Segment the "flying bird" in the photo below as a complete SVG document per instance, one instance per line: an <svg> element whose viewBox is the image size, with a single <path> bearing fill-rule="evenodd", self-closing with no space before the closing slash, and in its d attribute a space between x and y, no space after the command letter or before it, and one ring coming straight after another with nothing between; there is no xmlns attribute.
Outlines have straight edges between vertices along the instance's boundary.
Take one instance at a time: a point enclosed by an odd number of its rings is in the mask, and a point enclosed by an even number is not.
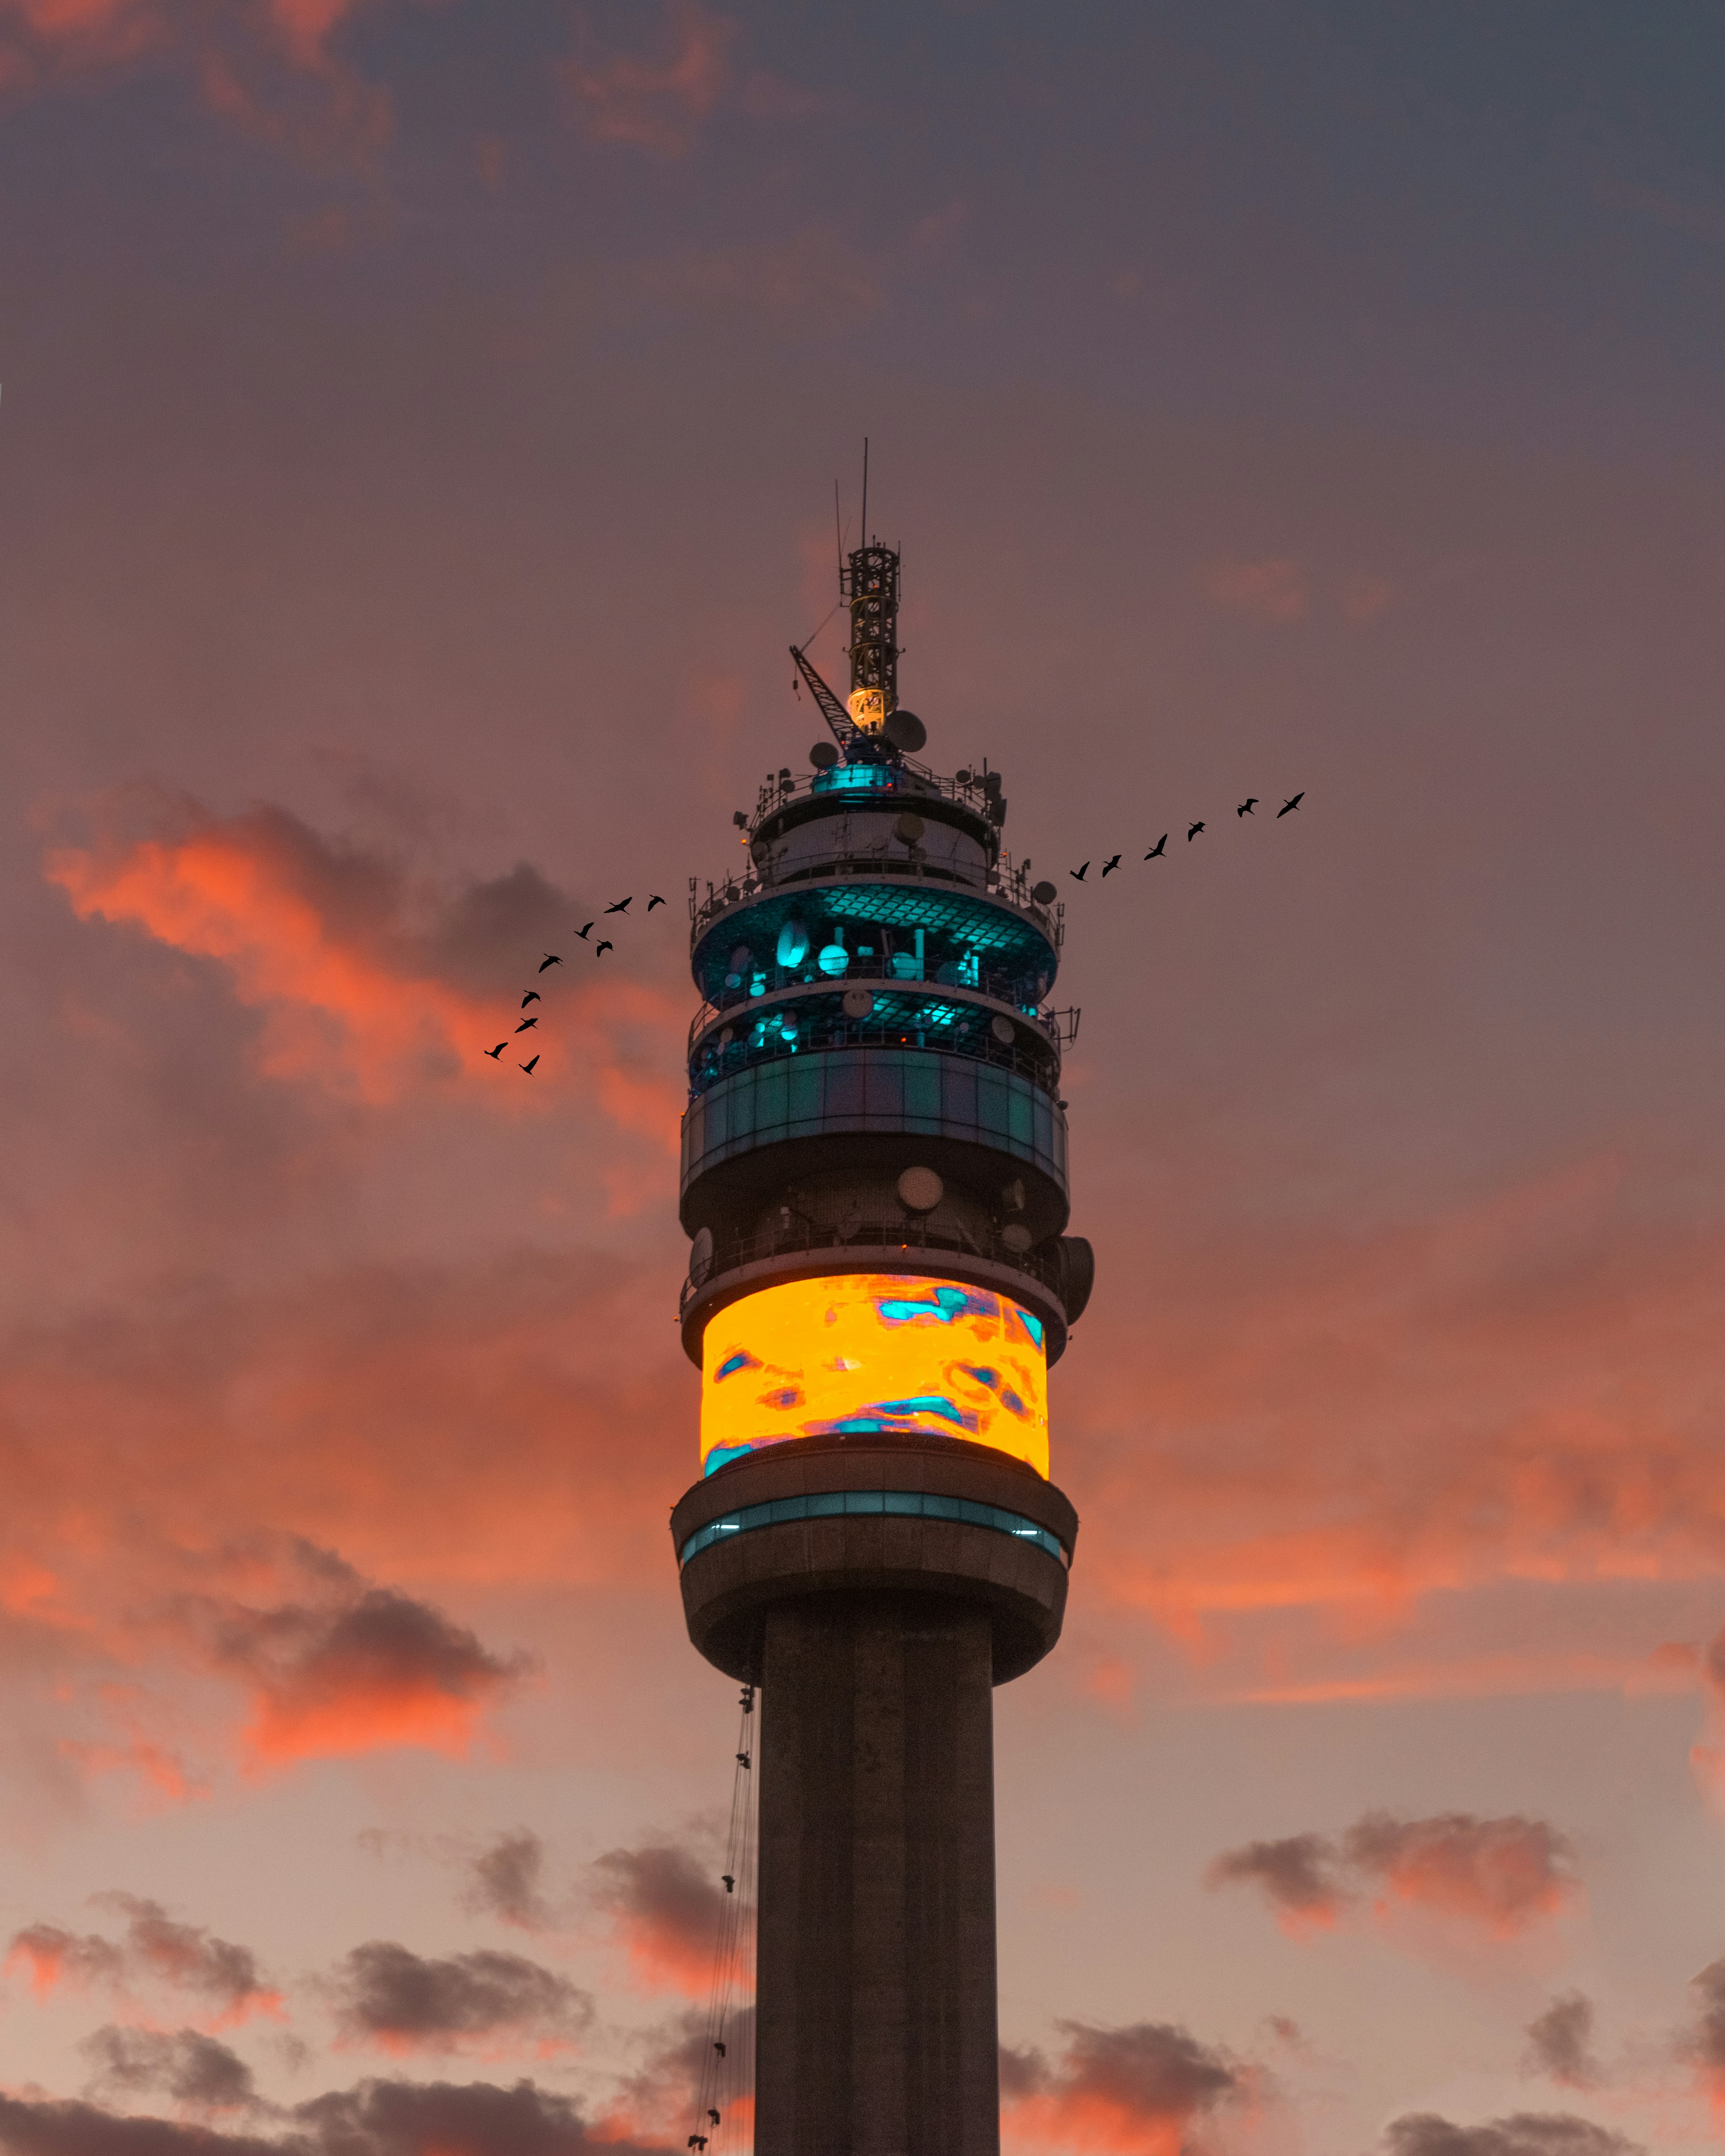
<svg viewBox="0 0 1725 2156"><path fill-rule="evenodd" d="M509 1044L506 1041L499 1044L492 1050L483 1051L485 1055L494 1060L498 1059L505 1048Z"/></svg>
<svg viewBox="0 0 1725 2156"><path fill-rule="evenodd" d="M607 939L600 942L595 947L595 956L603 955L605 952L613 950L614 946L610 940Z"/></svg>
<svg viewBox="0 0 1725 2156"><path fill-rule="evenodd" d="M537 971L542 973L549 968L562 963L561 957L556 954L546 954Z"/></svg>
<svg viewBox="0 0 1725 2156"><path fill-rule="evenodd" d="M1147 861L1163 855L1168 834L1165 832L1154 846L1144 857Z"/></svg>
<svg viewBox="0 0 1725 2156"><path fill-rule="evenodd" d="M1078 870L1067 872L1075 880L1084 880L1091 865L1089 860Z"/></svg>
<svg viewBox="0 0 1725 2156"><path fill-rule="evenodd" d="M655 906L666 903L665 900L661 895L650 895L646 911L650 911Z"/></svg>
<svg viewBox="0 0 1725 2156"><path fill-rule="evenodd" d="M536 1053L527 1063L517 1066L527 1075L532 1075L537 1062L540 1059L540 1055Z"/></svg>
<svg viewBox="0 0 1725 2156"><path fill-rule="evenodd" d="M1291 811L1298 808L1303 798L1303 790L1291 798L1277 813L1277 819Z"/></svg>
<svg viewBox="0 0 1725 2156"><path fill-rule="evenodd" d="M529 1003L542 999L538 991L529 991L524 994L520 1008L525 1009Z"/></svg>
<svg viewBox="0 0 1725 2156"><path fill-rule="evenodd" d="M1189 843L1199 833L1205 829L1205 824L1201 820L1194 823L1189 829L1187 838Z"/></svg>
<svg viewBox="0 0 1725 2156"><path fill-rule="evenodd" d="M538 1015L535 1015L521 1021L514 1030L518 1034L521 1031L535 1028L539 1021Z"/></svg>
<svg viewBox="0 0 1725 2156"><path fill-rule="evenodd" d="M1237 816L1241 817L1255 811L1255 807L1259 797L1248 797L1248 798L1237 807Z"/></svg>
<svg viewBox="0 0 1725 2156"><path fill-rule="evenodd" d="M604 911L607 915L625 913L632 901L632 894L624 900L608 906Z"/></svg>
<svg viewBox="0 0 1725 2156"><path fill-rule="evenodd" d="M1117 853L1113 856L1102 867L1101 874L1104 878L1119 865L1122 856Z"/></svg>
<svg viewBox="0 0 1725 2156"><path fill-rule="evenodd" d="M590 920L586 925L576 932L580 940L587 940L595 923Z"/></svg>

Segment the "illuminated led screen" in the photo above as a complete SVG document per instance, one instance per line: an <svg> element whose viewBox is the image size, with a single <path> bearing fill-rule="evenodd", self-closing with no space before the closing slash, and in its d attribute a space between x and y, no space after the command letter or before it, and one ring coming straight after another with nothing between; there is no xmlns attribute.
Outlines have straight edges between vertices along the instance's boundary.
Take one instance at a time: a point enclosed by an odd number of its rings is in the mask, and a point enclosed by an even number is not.
<svg viewBox="0 0 1725 2156"><path fill-rule="evenodd" d="M808 1437L910 1434L960 1439L989 1445L1049 1474L1045 1342L1042 1322L1010 1300L974 1287L913 1276L857 1274L788 1283L765 1289L725 1307L707 1325L704 1343L701 1443L704 1475L751 1450Z"/></svg>

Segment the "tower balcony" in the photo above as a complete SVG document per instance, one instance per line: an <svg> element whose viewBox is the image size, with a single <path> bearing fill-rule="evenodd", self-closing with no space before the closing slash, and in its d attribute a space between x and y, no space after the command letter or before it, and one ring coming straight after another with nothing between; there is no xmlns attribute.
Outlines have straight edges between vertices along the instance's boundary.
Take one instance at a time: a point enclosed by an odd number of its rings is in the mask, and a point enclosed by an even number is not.
<svg viewBox="0 0 1725 2156"><path fill-rule="evenodd" d="M814 992L801 984L750 999L737 993L719 1009L703 1004L691 1028L687 1057L691 1100L725 1077L762 1063L844 1048L929 1048L975 1059L1021 1075L1059 1099L1061 1043L1076 1036L1077 1014L1026 1010L1010 992L1022 984L984 976L982 993L920 985L891 971L890 961L859 961L845 978L880 981L882 987Z"/></svg>

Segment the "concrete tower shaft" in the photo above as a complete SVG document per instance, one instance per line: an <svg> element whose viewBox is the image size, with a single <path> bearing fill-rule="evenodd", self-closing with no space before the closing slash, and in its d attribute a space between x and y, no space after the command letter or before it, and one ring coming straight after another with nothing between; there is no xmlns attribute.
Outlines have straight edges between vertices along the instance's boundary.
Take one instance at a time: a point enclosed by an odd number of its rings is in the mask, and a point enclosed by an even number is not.
<svg viewBox="0 0 1725 2156"><path fill-rule="evenodd" d="M1005 803L997 773L939 777L848 712L798 654L839 746L814 751L812 779L769 776L745 830L743 870L692 898L692 968L701 1001L691 1029L680 1216L693 1244L681 1307L685 1348L703 1369L702 1475L671 1519L691 1639L714 1666L762 1689L756 2148L759 2156L993 2156L998 2147L990 1688L1031 1668L1058 1640L1078 1522L1049 1475L1046 1378L1090 1293L1090 1246L1069 1234L1066 1125L1059 1074L1071 1024L1049 1009L1064 928L1054 894L1002 855ZM897 601L898 557L876 547L852 556L847 597L890 600L862 686L896 689L884 659Z"/></svg>

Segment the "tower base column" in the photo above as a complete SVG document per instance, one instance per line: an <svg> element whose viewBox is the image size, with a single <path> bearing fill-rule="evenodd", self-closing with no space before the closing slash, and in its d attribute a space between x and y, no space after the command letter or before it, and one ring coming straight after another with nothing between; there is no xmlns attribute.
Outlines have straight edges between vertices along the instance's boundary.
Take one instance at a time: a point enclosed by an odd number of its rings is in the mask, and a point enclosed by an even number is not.
<svg viewBox="0 0 1725 2156"><path fill-rule="evenodd" d="M993 1849L991 1622L988 1609L933 1594L830 1593L778 1603L765 1614L759 1743L760 1859L756 2153L764 2156L998 2156L999 2099Z"/></svg>

